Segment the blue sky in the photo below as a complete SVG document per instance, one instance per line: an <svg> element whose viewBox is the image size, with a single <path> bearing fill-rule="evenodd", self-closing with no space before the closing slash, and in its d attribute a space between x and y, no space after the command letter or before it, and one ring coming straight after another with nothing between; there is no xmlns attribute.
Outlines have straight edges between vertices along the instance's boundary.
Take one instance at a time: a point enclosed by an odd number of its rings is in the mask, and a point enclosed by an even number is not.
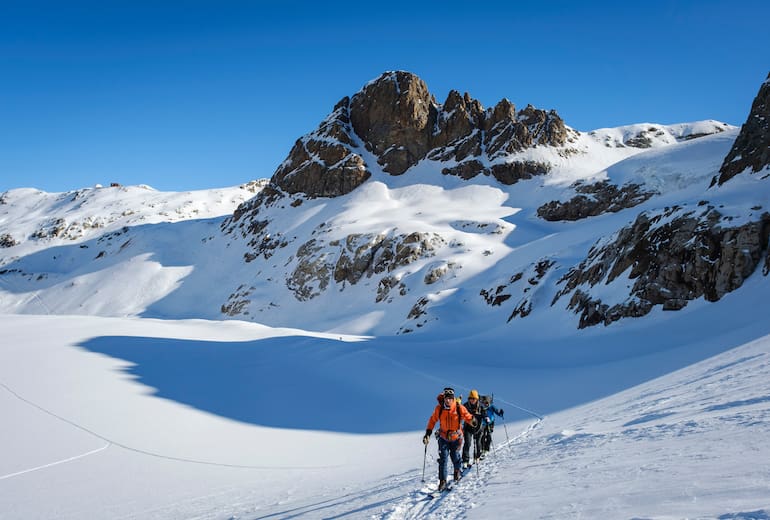
<svg viewBox="0 0 770 520"><path fill-rule="evenodd" d="M0 1L0 191L27 185L49 191L65 191L101 183L148 184L158 189L178 191L237 185L251 179L269 177L298 137L314 129L341 97L351 95L384 70L410 70L424 79L440 103L452 88L469 93L487 107L505 96L521 108L527 104L556 109L568 125L581 130L641 122L673 123L711 118L742 125L758 88L770 69L770 1L738 1L566 2L376 2L80 1Z"/></svg>

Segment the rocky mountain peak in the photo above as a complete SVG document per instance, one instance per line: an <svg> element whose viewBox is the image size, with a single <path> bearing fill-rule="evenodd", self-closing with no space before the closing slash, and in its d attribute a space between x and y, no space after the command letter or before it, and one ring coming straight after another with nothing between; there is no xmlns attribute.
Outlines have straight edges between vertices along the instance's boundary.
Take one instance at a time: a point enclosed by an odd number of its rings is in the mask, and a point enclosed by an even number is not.
<svg viewBox="0 0 770 520"><path fill-rule="evenodd" d="M555 111L540 110L530 105L518 113L513 103L505 98L488 110L468 93L451 90L443 105L437 103L424 81L414 74L406 71L392 71L383 73L350 98L345 97L335 105L334 110L314 131L298 140L287 158L275 172L270 185L277 189L266 193L303 193L312 197L331 197L349 193L371 176L370 166L363 159L361 146L374 155L383 172L399 176L421 160L448 161L456 163L442 172L468 179L480 174L491 175L506 184L547 172L549 166L539 163L506 161L506 156L534 146L564 146L570 133ZM500 163L491 167L485 166L496 161Z"/></svg>
<svg viewBox="0 0 770 520"><path fill-rule="evenodd" d="M354 131L364 142L367 148L379 157L384 171L396 175L401 174L425 155L430 148L430 138L437 114L436 104L425 83L417 76L408 72L399 71L383 73L380 77L366 85L360 92L353 96L350 103L350 118Z"/></svg>
<svg viewBox="0 0 770 520"><path fill-rule="evenodd" d="M504 97L492 110L487 119L487 123L489 128L502 121L516 121L516 110L514 104Z"/></svg>
<svg viewBox="0 0 770 520"><path fill-rule="evenodd" d="M720 171L720 175L712 180L712 186L717 183L721 185L740 173L750 168L752 174L770 166L770 73L767 78L762 85L752 105L749 115L740 132L731 150L726 157Z"/></svg>

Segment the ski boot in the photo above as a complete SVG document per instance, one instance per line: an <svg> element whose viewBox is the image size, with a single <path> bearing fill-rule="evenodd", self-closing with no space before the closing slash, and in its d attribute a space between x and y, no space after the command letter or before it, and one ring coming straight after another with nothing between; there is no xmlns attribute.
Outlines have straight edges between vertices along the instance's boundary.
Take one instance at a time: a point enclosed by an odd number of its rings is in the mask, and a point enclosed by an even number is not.
<svg viewBox="0 0 770 520"><path fill-rule="evenodd" d="M443 479L439 481L438 490L439 491L444 491L446 488L447 484L446 480L443 480Z"/></svg>
<svg viewBox="0 0 770 520"><path fill-rule="evenodd" d="M461 470L459 469L455 469L454 472L454 481L456 482L460 480L462 475L461 474Z"/></svg>

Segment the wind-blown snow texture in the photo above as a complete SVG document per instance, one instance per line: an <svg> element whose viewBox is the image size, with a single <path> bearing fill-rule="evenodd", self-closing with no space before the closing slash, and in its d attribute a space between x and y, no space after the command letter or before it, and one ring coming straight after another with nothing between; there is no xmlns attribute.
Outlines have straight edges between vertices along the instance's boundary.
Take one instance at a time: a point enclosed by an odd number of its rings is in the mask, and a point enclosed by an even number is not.
<svg viewBox="0 0 770 520"><path fill-rule="evenodd" d="M645 212L665 223L671 212L714 205L730 227L758 221L769 205L767 175L739 176L709 189L739 130L714 121L678 125L643 124L576 134L568 150L542 145L512 154L509 159L549 163L548 173L505 186L483 174L469 181L440 173L450 163L422 160L398 177L378 170L376 157L361 152L373 175L349 193L332 199L287 195L247 216L255 198L274 188L261 181L238 187L188 193L160 193L148 187L101 187L51 195L32 189L12 190L0 196L0 461L0 518L651 518L770 519L770 447L770 322L765 311L770 279L759 267L714 303L699 297L671 313L658 304L643 316L578 330L579 316L560 298L564 275ZM464 395L472 388L494 395L507 420L495 428L495 451L448 493L428 501L436 480L435 441L429 446L424 484L422 433L439 390L448 384ZM602 181L619 188L637 186L632 207L618 207L576 220L545 220L537 209L599 194L582 191ZM633 281L626 271L609 282L581 287L606 303L626 302ZM385 264L355 262L372 244L393 255Z"/></svg>

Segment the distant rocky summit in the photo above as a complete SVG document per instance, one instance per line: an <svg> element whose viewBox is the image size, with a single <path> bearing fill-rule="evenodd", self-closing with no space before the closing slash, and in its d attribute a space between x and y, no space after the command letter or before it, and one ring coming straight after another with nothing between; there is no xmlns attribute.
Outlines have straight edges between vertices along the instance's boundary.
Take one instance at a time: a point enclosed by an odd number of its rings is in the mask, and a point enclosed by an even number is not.
<svg viewBox="0 0 770 520"><path fill-rule="evenodd" d="M296 141L288 157L277 169L271 180L271 185L289 194L302 193L312 197L334 197L348 193L368 179L371 175L362 157L356 149L360 148L357 137L350 126L349 101L346 97L336 105L334 111L321 124L317 130Z"/></svg>
<svg viewBox="0 0 770 520"><path fill-rule="evenodd" d="M271 180L275 187L288 194L301 193L311 197L334 197L348 193L372 176L363 153L369 153L385 173L400 175L422 160L450 161L454 166L444 168L443 173L469 179L480 174L492 175L504 184L514 184L517 180L548 172L548 165L532 161L511 162L503 160L509 154L539 145L565 146L577 133L567 128L554 110L546 111L529 105L518 112L510 101L503 99L493 108L485 109L478 100L454 90L450 91L445 102L439 105L421 78L409 72L385 72L350 98L346 97L339 101L332 112L314 131L298 140Z"/></svg>
<svg viewBox="0 0 770 520"><path fill-rule="evenodd" d="M444 234L419 227L348 230L343 223L328 224L333 215L303 224L313 230L302 238L281 224L286 218L318 206L319 198L337 198L351 193L374 176L408 176L413 171L429 171L470 181L481 175L511 194L517 182L551 173L553 167L580 167L583 156L606 165L654 147L670 146L730 130L731 126L711 120L667 126L646 123L582 133L569 128L555 111L527 106L520 111L505 98L489 109L468 94L452 90L443 103L438 103L420 78L406 71L385 72L351 97L343 97L316 130L298 139L287 157L257 196L243 204L221 225L225 235L239 236L245 243L244 262L255 263L258 274L267 264L284 265L280 281L299 303L315 299L331 288L372 292L366 299L379 306L413 300L398 332L409 332L428 324L436 294L464 272L458 254L474 254L461 238L448 238L454 232L490 232L479 222L455 221ZM738 287L761 266L766 275L770 270L770 260L767 254L770 212L757 203L748 215L736 215L707 200L686 201L671 207L656 208L647 204L641 213L631 209L662 195L659 184L631 181L619 185L599 175L589 175L557 192L562 197L532 208L531 218L554 223L572 223L611 213L628 212L624 226L597 241L584 258L565 260L554 253L520 263L513 257L510 272L498 265L500 276L475 291L490 308L504 308L508 321L524 319L541 306L562 307L578 315L580 328L646 315L656 306L675 311L697 297L715 302ZM713 184L722 184L743 170L760 171L768 166L770 76L761 88L748 119ZM249 314L261 282L239 286L222 306L222 313L232 316ZM622 283L623 289L610 293L600 287ZM503 233L509 230L498 222L487 228ZM265 313L281 304L272 302L257 309ZM491 248L476 252L484 257L494 254Z"/></svg>
<svg viewBox="0 0 770 520"><path fill-rule="evenodd" d="M28 188L0 193L0 311L126 314L244 319L284 327L384 335L435 331L442 337L507 328L501 336L563 323L565 332L645 316L655 310L678 311L696 299L713 303L742 287L753 299L770 270L770 185L768 111L769 78L762 86L743 130L711 119L667 125L646 122L582 132L569 128L556 112L527 105L519 111L507 98L488 109L468 94L452 90L440 104L416 75L401 71L384 73L338 103L316 129L298 139L270 179L210 192L167 193L122 186L49 194ZM125 306L126 279L136 290L132 306Z"/></svg>
<svg viewBox="0 0 770 520"><path fill-rule="evenodd" d="M714 178L712 185L717 184L721 185L740 173L747 170L751 173L756 173L770 167L770 73L762 85L752 105L748 118L742 127L741 131L732 148L726 157L720 171L720 175Z"/></svg>
<svg viewBox="0 0 770 520"><path fill-rule="evenodd" d="M383 74L353 97L350 103L350 116L353 128L367 149L376 155L383 170L394 175L401 175L421 160L453 161L458 164L443 171L447 174L453 174L468 179L482 173L493 175L504 184L511 184L521 178L546 172L548 168L538 164L495 162L506 155L537 145L563 146L569 139L570 133L556 112L537 109L530 105L517 113L513 104L505 98L494 107L485 110L479 101L452 89L443 104L438 104L421 79L411 73L399 71Z"/></svg>
<svg viewBox="0 0 770 520"><path fill-rule="evenodd" d="M503 99L493 108L485 109L478 100L454 90L450 91L444 104L438 104L424 82L411 72L385 72L351 97L342 98L317 129L297 140L289 154L260 193L237 208L232 217L223 223L222 228L228 234L238 230L251 249L244 257L247 262L270 258L278 248L285 248L291 242L262 210L267 207L288 204L298 208L309 198L342 196L354 190L372 176L371 165L366 161L376 161L379 170L394 176L405 174L411 167L424 160L446 163L441 172L468 180L480 174L491 176L506 185L549 172L550 166L546 163L530 160L507 160L512 153L539 146L564 147L579 134L568 128L554 110L546 111L529 105L518 112L510 101ZM350 235L344 241L327 243L314 239L298 248L295 256L300 262L286 280L287 287L300 301L314 297L333 280L355 284L365 273L369 276L390 269L387 265L403 265L429 253L437 239L412 239L420 232L389 237L367 235L364 247L351 248L350 244L362 242L359 235ZM240 308L244 297L241 290L222 309L229 314ZM379 282L378 301L398 282L386 276ZM341 251L331 256L324 246Z"/></svg>

